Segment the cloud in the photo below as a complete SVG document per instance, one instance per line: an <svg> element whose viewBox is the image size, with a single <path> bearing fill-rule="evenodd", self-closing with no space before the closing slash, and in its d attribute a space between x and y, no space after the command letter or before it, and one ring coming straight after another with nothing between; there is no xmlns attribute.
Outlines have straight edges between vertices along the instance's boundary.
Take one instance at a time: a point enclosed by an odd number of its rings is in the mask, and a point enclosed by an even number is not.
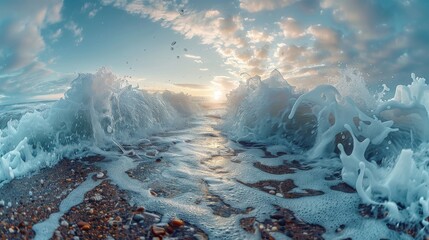
<svg viewBox="0 0 429 240"><path fill-rule="evenodd" d="M49 38L54 42L58 41L58 39L62 36L62 32L63 33L61 28L57 29L54 33L51 34Z"/></svg>
<svg viewBox="0 0 429 240"><path fill-rule="evenodd" d="M185 14L181 13L176 9L182 9L183 6L172 1L151 1L153 2L116 0L108 1L106 0L102 3L120 8L131 14L135 14L159 23L164 27L170 28L175 31L181 34L186 38L199 38L202 44L210 45L225 59L225 63L237 69L236 75L238 76L240 71L244 70L251 72L256 72L260 73L261 69L248 64L251 59L247 56L246 58L247 53L242 52L243 49L250 49L250 55L253 51L251 44L252 41L246 36L247 32L244 28L242 16L236 15L226 15L216 10L207 10L195 11L189 8ZM271 41L270 37L263 34L257 37L265 37L264 41ZM248 36L255 37L252 34Z"/></svg>
<svg viewBox="0 0 429 240"><path fill-rule="evenodd" d="M194 62L200 64L204 63L203 62L201 59L201 56L194 55L190 54L184 54L184 57L188 58L193 59Z"/></svg>
<svg viewBox="0 0 429 240"><path fill-rule="evenodd" d="M195 84L185 83L181 84L177 83L179 84L173 84L176 86L186 88L199 90L204 89L208 89L211 88L207 85L199 84Z"/></svg>
<svg viewBox="0 0 429 240"><path fill-rule="evenodd" d="M24 0L17 0L15 1L4 1L0 2L0 16L2 16L2 20L0 20L0 48L0 94L2 97L1 102L13 102L19 100L30 99L36 95L62 91L65 85L73 76L58 74L53 71L43 62L39 59L39 55L44 51L46 44L44 39L42 33L48 26L58 23L62 20L61 11L63 4L63 0L42 0L38 1ZM59 38L63 31L59 29L47 37L54 41Z"/></svg>
<svg viewBox="0 0 429 240"><path fill-rule="evenodd" d="M82 14L83 13L88 13L88 17L91 18L95 17L98 12L99 11L103 8L101 7L97 7L97 4L89 2L85 2L81 9Z"/></svg>
<svg viewBox="0 0 429 240"><path fill-rule="evenodd" d="M2 21L0 21L0 32L3 32L0 36L0 49L2 49L0 56L0 70L4 72L15 71L30 64L36 60L38 54L45 49L45 44L41 32L47 25L61 21L60 10L62 6L62 1L47 0L38 2L20 0L22 1L10 1L0 3L0 16L2 16Z"/></svg>
<svg viewBox="0 0 429 240"><path fill-rule="evenodd" d="M226 76L215 76L213 80L210 82L217 88L215 89L219 89L222 91L229 91L237 87L238 86L238 82L231 79L230 77Z"/></svg>
<svg viewBox="0 0 429 240"><path fill-rule="evenodd" d="M83 29L77 25L74 21L69 21L65 26L65 28L71 32L75 38L75 42L77 46L78 45L83 41L83 35L82 33Z"/></svg>
<svg viewBox="0 0 429 240"><path fill-rule="evenodd" d="M203 71L208 71L210 69L206 68L201 68L198 70Z"/></svg>
<svg viewBox="0 0 429 240"><path fill-rule="evenodd" d="M332 14L338 21L346 23L354 30L360 34L362 38L369 39L380 37L390 33L395 30L392 23L395 19L403 15L403 7L400 1L391 1L387 2L381 1L353 1L349 0L345 1L325 0L321 1L321 8L332 10Z"/></svg>
<svg viewBox="0 0 429 240"><path fill-rule="evenodd" d="M265 74L277 67L292 83L310 88L315 85L336 76L342 66L353 66L368 75L371 80L390 79L393 74L399 78L409 79L408 75L412 71L429 75L427 64L429 60L429 49L426 44L429 40L429 25L423 24L426 20L425 12L429 12L429 3L422 1L398 1L346 0L342 1L330 0L239 0L240 8L252 13L274 10L293 6L292 10L301 11L291 17L285 16L277 21L279 34L267 34L276 28L262 29L252 28L264 20L257 14L242 14L211 9L201 10L194 10L186 6L186 1L152 1L103 0L103 4L110 5L159 23L163 26L181 34L186 38L198 38L202 44L210 45L223 59L228 73L239 78L241 73L254 74ZM306 16L316 13L315 18ZM177 11L186 8L185 12Z"/></svg>
<svg viewBox="0 0 429 240"><path fill-rule="evenodd" d="M284 37L289 38L298 38L304 36L305 33L298 24L296 20L292 18L287 18L278 23L283 33Z"/></svg>
<svg viewBox="0 0 429 240"><path fill-rule="evenodd" d="M247 31L247 38L249 38L251 43L258 43L262 42L271 43L274 39L274 37L273 36L268 34L265 32L260 31L253 29L249 31Z"/></svg>
<svg viewBox="0 0 429 240"><path fill-rule="evenodd" d="M257 0L240 0L240 8L244 9L250 12L258 12L268 10L272 10L285 7L297 1L295 0L263 0L265 1Z"/></svg>
<svg viewBox="0 0 429 240"><path fill-rule="evenodd" d="M50 70L43 62L33 62L33 63L23 68L18 74L0 75L0 94L6 96L0 101L4 103L8 102L25 101L31 100L39 95L46 95L64 92L69 84L76 76L73 74L60 74Z"/></svg>
<svg viewBox="0 0 429 240"><path fill-rule="evenodd" d="M202 59L201 58L201 56L194 55L190 54L185 54L183 55L187 58L198 60Z"/></svg>

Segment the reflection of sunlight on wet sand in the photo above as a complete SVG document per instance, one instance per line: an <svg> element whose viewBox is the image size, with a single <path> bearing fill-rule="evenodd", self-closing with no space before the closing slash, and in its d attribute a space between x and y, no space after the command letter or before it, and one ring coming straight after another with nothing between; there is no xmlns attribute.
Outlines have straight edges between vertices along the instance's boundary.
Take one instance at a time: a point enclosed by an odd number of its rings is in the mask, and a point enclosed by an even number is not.
<svg viewBox="0 0 429 240"><path fill-rule="evenodd" d="M213 101L209 99L206 100L199 103L201 107L205 108L206 109L224 109L226 106L226 102L222 101Z"/></svg>

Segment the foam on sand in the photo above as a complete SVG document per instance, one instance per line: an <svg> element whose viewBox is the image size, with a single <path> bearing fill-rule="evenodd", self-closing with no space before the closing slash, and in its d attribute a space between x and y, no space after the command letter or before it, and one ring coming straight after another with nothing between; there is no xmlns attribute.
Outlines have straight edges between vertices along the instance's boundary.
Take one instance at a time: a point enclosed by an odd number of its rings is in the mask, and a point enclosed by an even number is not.
<svg viewBox="0 0 429 240"><path fill-rule="evenodd" d="M429 215L429 205L428 136L429 122L428 116L429 104L429 88L424 79L411 75L412 81L411 85L397 85L394 97L390 99L384 99L384 95L388 88L382 85L383 91L372 96L365 86L361 76L353 71L344 71L345 76L335 85L321 85L308 92L298 92L285 81L278 72L274 71L268 79L251 78L228 95L228 108L223 129L233 140L259 142L288 146L291 152L304 153L306 158L315 159L326 157L339 156L342 164L342 180L355 187L363 202L383 206L389 209L389 218L401 221L421 221L425 226L429 223L425 220ZM349 86L357 86L352 95Z"/></svg>

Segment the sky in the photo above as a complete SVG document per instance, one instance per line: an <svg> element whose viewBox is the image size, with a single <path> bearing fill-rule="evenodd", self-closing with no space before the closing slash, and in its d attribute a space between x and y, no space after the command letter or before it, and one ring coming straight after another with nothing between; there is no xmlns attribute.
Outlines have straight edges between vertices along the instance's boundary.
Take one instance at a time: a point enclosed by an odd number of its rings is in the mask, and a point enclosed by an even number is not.
<svg viewBox="0 0 429 240"><path fill-rule="evenodd" d="M61 97L72 81L80 73L96 72L101 66L112 70L118 77L125 78L132 84L150 91L168 90L187 93L195 96L220 97L251 76L259 75L264 78L274 69L278 69L290 84L300 89L310 89L317 85L334 81L340 77L341 69L352 68L361 73L369 86L379 87L383 82L390 86L411 83L410 73L429 78L429 26L426 15L429 11L429 1L421 0L191 0L103 0L96 1L79 0L0 0L0 104Z"/></svg>

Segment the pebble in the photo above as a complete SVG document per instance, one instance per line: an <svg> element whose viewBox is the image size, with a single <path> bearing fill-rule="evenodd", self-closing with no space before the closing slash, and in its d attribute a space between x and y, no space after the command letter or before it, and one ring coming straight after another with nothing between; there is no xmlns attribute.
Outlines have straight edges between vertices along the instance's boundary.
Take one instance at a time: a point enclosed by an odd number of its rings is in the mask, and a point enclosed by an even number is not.
<svg viewBox="0 0 429 240"><path fill-rule="evenodd" d="M75 236L74 235L73 240L79 240L81 239L77 236Z"/></svg>
<svg viewBox="0 0 429 240"><path fill-rule="evenodd" d="M178 228L184 226L184 221L178 218L173 218L169 223L169 225L175 228Z"/></svg>
<svg viewBox="0 0 429 240"><path fill-rule="evenodd" d="M83 230L87 230L91 229L91 225L88 223L83 221L79 221L81 222L77 222L79 223L77 224L79 227L80 228Z"/></svg>
<svg viewBox="0 0 429 240"><path fill-rule="evenodd" d="M133 217L133 221L138 222L142 221L143 219L144 221L144 216L140 214L135 214Z"/></svg>
<svg viewBox="0 0 429 240"><path fill-rule="evenodd" d="M343 231L345 227L345 226L346 225L342 224L336 229L336 233L339 233Z"/></svg>
<svg viewBox="0 0 429 240"><path fill-rule="evenodd" d="M284 216L280 214L274 214L270 216L272 219L277 219L278 220L283 218Z"/></svg>
<svg viewBox="0 0 429 240"><path fill-rule="evenodd" d="M151 190L150 189L150 193L151 195L156 197L158 195L155 191Z"/></svg>
<svg viewBox="0 0 429 240"><path fill-rule="evenodd" d="M98 172L100 173L97 173L96 177L99 179L103 178L104 177L104 173L102 172Z"/></svg>
<svg viewBox="0 0 429 240"><path fill-rule="evenodd" d="M0 207L4 207L5 205L5 201L4 200L0 200Z"/></svg>
<svg viewBox="0 0 429 240"><path fill-rule="evenodd" d="M274 195L275 194L277 193L273 190L270 190L269 193Z"/></svg>
<svg viewBox="0 0 429 240"><path fill-rule="evenodd" d="M280 197L284 197L283 194L279 193L276 193L276 196Z"/></svg>
<svg viewBox="0 0 429 240"><path fill-rule="evenodd" d="M172 234L174 231L173 227L172 227L169 225L168 224L165 228L166 232L170 234Z"/></svg>
<svg viewBox="0 0 429 240"><path fill-rule="evenodd" d="M208 238L202 234L200 233L195 233L193 236L198 240L208 240Z"/></svg>
<svg viewBox="0 0 429 240"><path fill-rule="evenodd" d="M62 221L61 222L61 226L68 227L69 225L70 224L66 221L64 220Z"/></svg>
<svg viewBox="0 0 429 240"><path fill-rule="evenodd" d="M143 213L145 210L145 208L143 207L138 207L136 211L138 213Z"/></svg>
<svg viewBox="0 0 429 240"><path fill-rule="evenodd" d="M161 237L159 236L164 236L166 233L165 229L161 227L156 226L152 226L151 230L154 236Z"/></svg>

